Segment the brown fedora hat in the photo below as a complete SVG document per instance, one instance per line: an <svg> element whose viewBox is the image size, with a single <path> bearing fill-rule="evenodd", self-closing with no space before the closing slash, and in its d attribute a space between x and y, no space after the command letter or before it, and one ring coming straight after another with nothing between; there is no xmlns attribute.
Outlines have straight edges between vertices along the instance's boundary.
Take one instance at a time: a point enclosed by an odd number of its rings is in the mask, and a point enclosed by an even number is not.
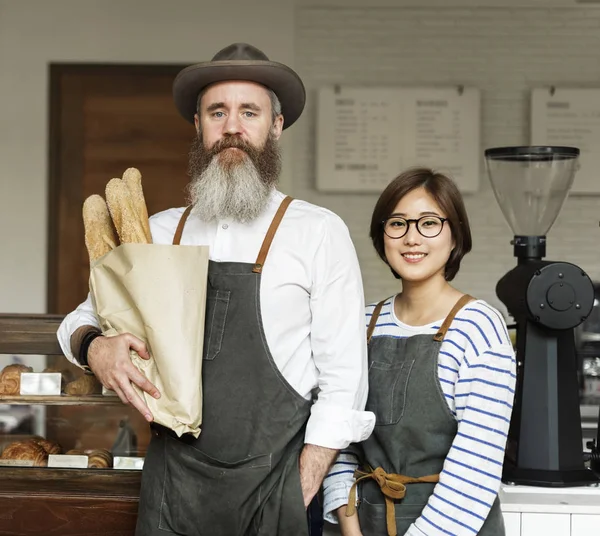
<svg viewBox="0 0 600 536"><path fill-rule="evenodd" d="M262 51L246 43L235 43L223 49L216 54L211 61L195 64L187 67L178 74L173 83L173 94L175 104L179 112L185 119L193 124L197 106L197 99L200 92L208 85L219 82L233 80L239 80L255 82L265 86L273 91L277 96L280 102L284 119L284 129L292 125L302 113L305 103L306 95L304 86L300 78L295 71L283 64L271 61Z"/></svg>

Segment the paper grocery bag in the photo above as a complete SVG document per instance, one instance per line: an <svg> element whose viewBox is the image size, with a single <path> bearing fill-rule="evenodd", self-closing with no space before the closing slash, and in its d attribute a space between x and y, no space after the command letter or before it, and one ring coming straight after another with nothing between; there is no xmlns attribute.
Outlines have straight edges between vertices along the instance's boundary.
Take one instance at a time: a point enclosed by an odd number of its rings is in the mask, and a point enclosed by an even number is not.
<svg viewBox="0 0 600 536"><path fill-rule="evenodd" d="M202 360L209 250L208 246L191 246L130 243L121 245L92 263L90 275L90 294L104 336L113 336L128 332L145 341L151 356L149 360L142 359L132 350L131 355L134 364L162 393L158 400L133 385L153 414L154 421L171 429L179 435L190 433L198 438L202 419Z"/></svg>

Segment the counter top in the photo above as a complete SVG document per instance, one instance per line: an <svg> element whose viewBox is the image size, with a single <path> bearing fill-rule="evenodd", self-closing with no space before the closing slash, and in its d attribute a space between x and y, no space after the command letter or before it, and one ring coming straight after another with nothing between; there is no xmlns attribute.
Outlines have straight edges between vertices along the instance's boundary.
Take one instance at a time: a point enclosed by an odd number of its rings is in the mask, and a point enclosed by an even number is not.
<svg viewBox="0 0 600 536"><path fill-rule="evenodd" d="M524 486L502 484L499 492L499 496L503 512L553 513L586 514L600 514L600 487L597 485L566 488L559 488Z"/></svg>

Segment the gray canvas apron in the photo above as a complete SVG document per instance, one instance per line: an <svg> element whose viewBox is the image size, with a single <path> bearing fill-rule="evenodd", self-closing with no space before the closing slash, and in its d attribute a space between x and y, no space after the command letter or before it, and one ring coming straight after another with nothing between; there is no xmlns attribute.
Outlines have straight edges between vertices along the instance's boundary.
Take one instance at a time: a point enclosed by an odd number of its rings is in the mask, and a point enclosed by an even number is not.
<svg viewBox="0 0 600 536"><path fill-rule="evenodd" d="M457 312L472 298L464 295L455 305L436 335L422 334L400 339L389 336L371 337L384 302L379 303L375 309L368 329L369 349L369 392L366 409L376 413L376 424L373 433L362 445L365 467L357 476L365 476L360 483L360 500L358 515L363 536L382 536L386 534L404 534L412 523L418 518L432 493L457 431L457 422L446 402L438 377L438 356L443 339ZM504 536L504 525L499 503L497 497L479 534L487 536ZM452 533L452 523L448 522L444 529Z"/></svg>
<svg viewBox="0 0 600 536"><path fill-rule="evenodd" d="M200 436L196 439L188 434L179 438L169 429L155 425L144 465L136 536L155 536L169 534L189 536L304 536L308 535L307 518L300 483L298 462L311 405L290 386L276 366L267 344L261 318L260 299L261 272L271 243L291 199L284 199L267 233L255 264L211 261L209 266L202 380L204 413ZM173 243L179 244L189 207L180 222Z"/></svg>

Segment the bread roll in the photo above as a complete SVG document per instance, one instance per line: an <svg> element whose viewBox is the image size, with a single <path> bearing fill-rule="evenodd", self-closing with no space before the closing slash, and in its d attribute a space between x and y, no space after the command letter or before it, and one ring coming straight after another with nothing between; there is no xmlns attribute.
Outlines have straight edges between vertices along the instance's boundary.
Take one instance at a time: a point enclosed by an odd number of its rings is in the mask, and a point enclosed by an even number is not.
<svg viewBox="0 0 600 536"><path fill-rule="evenodd" d="M121 243L148 243L141 220L134 207L132 197L126 184L120 179L111 179L106 187L106 196L107 204L119 237Z"/></svg>
<svg viewBox="0 0 600 536"><path fill-rule="evenodd" d="M29 460L33 461L33 466L46 466L47 464L48 455L43 447L30 440L28 441L19 441L11 443L4 448L1 458L7 460L19 460L24 461Z"/></svg>
<svg viewBox="0 0 600 536"><path fill-rule="evenodd" d="M66 452L65 451L65 455L88 455L81 449L72 449Z"/></svg>
<svg viewBox="0 0 600 536"><path fill-rule="evenodd" d="M152 238L149 224L147 208L143 191L141 179L141 174L137 168L128 168L124 173L122 179L125 183L130 193L134 210L139 220L142 225L147 243L152 243Z"/></svg>
<svg viewBox="0 0 600 536"><path fill-rule="evenodd" d="M84 374L78 379L67 384L64 389L66 394L71 395L76 395L83 396L81 395L100 394L101 392L101 383L96 378L96 377L90 374Z"/></svg>
<svg viewBox="0 0 600 536"><path fill-rule="evenodd" d="M114 229L106 203L100 195L93 195L85 199L82 212L83 216L86 248L91 262L101 257L109 252L118 245L118 239Z"/></svg>
<svg viewBox="0 0 600 536"><path fill-rule="evenodd" d="M33 368L20 364L12 364L6 366L0 373L0 395L19 395L20 393L21 374L33 372Z"/></svg>

